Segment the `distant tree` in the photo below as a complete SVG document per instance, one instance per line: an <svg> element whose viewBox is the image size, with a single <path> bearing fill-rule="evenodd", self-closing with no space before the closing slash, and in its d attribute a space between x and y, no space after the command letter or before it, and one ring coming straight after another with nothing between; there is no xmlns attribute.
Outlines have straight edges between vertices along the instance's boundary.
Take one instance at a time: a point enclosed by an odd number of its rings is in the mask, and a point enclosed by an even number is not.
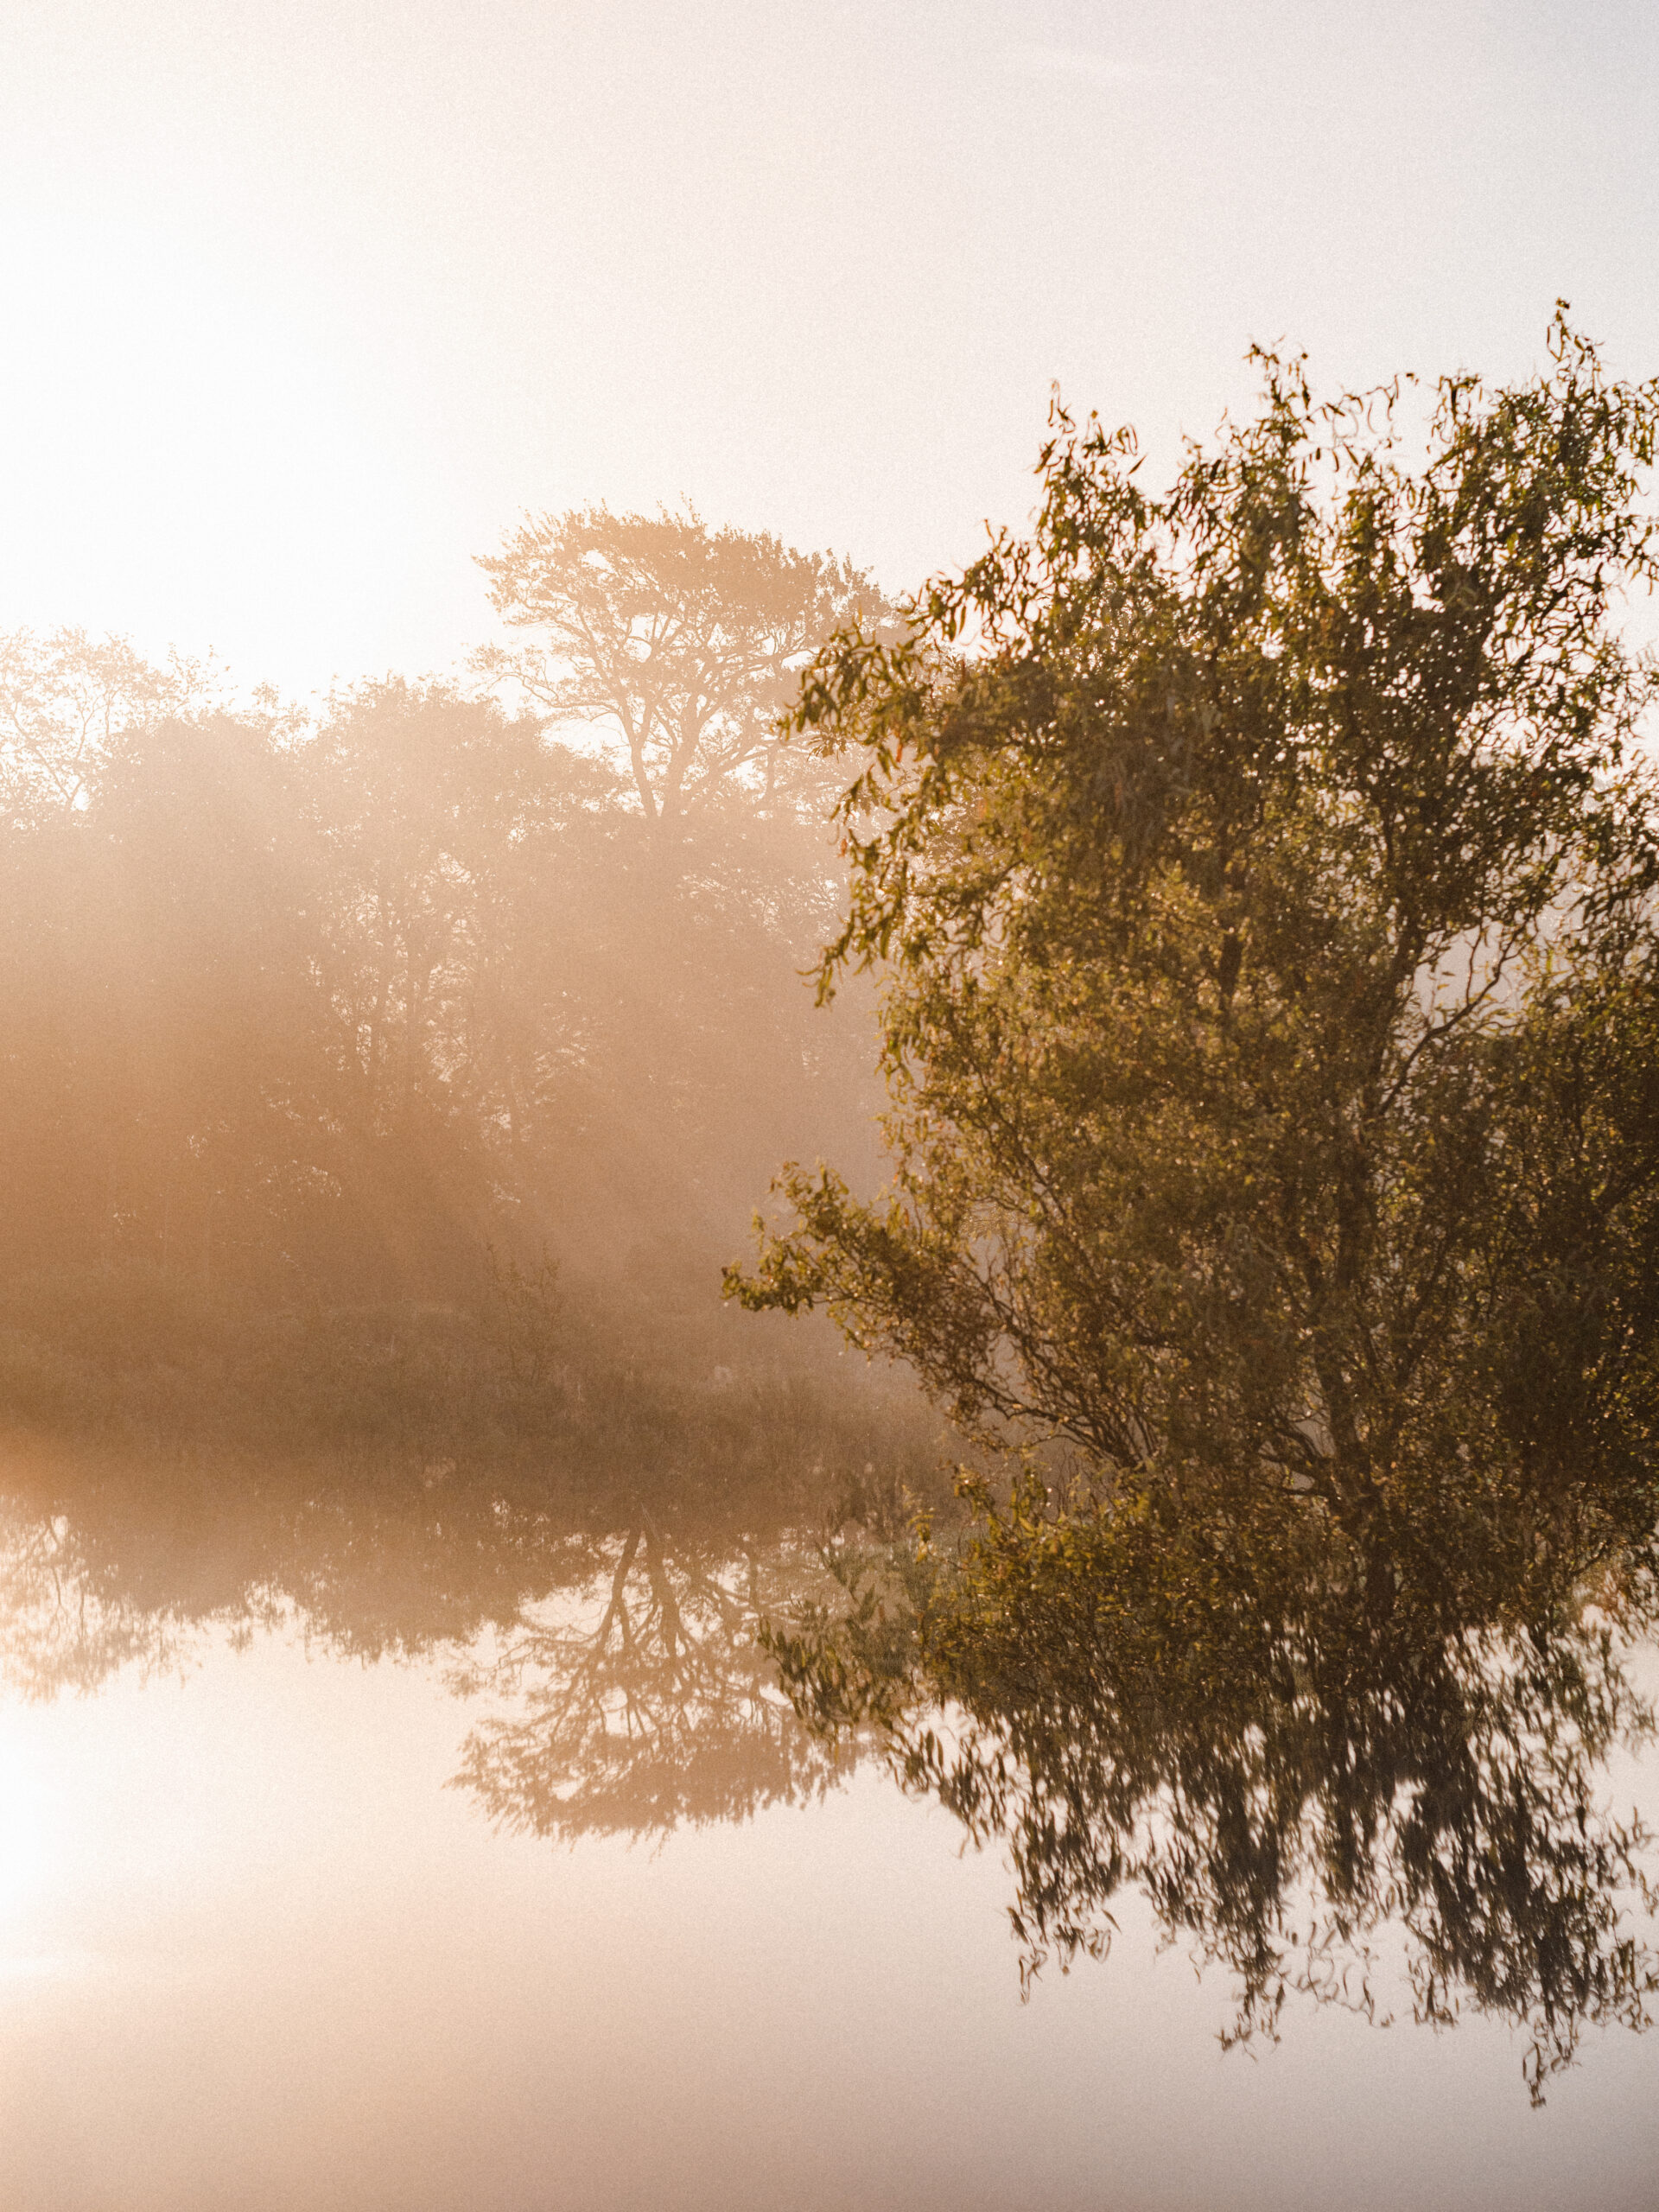
<svg viewBox="0 0 1659 2212"><path fill-rule="evenodd" d="M844 1134L864 1101L867 1033L817 1021L799 975L833 913L832 858L823 830L730 809L681 823L671 868L613 765L558 742L535 716L444 686L393 679L352 686L328 702L313 741L296 753L324 868L321 973L343 1045L344 1122L357 1147L351 1177L407 1252L430 1244L444 1221L526 1261L549 1247L581 1271L621 1266L644 1241L677 1255L670 1272L708 1287L760 1166L803 1125Z"/></svg>
<svg viewBox="0 0 1659 2212"><path fill-rule="evenodd" d="M391 678L352 687L330 699L305 765L320 835L332 855L330 925L336 951L329 979L355 1040L355 1056L377 1123L392 1122L423 1096L429 1100L463 1075L473 1054L480 969L503 951L490 920L518 852L562 815L552 760L535 717L508 718L494 701L466 699L442 683ZM610 780L596 767L588 784Z"/></svg>
<svg viewBox="0 0 1659 2212"><path fill-rule="evenodd" d="M0 636L0 807L15 824L84 804L90 787L123 734L162 718L201 710L217 702L222 687L213 666L172 653L162 667L149 664L123 638L91 639L82 629L60 629L42 638L24 628Z"/></svg>
<svg viewBox="0 0 1659 2212"><path fill-rule="evenodd" d="M0 1139L11 1179L0 1250L46 1252L60 1263L135 1256L203 1277L238 1272L248 1248L281 1243L281 1185L316 1154L308 1133L334 1105L329 1010L316 987L318 875L291 757L273 747L264 728L216 715L189 721L169 717L124 733L80 806L60 807L26 830L14 826L0 896L10 955L0 975L0 1017L9 1045L0 1068Z"/></svg>
<svg viewBox="0 0 1659 2212"><path fill-rule="evenodd" d="M811 756L778 746L776 718L792 703L801 670L830 634L855 621L874 626L891 611L879 588L842 559L792 550L772 535L709 530L695 513L615 516L603 506L532 519L506 537L499 554L480 557L496 610L528 640L517 652L490 648L478 657L485 673L516 678L531 698L557 718L608 725L621 741L639 801L651 823L670 825L740 788L773 795L813 781Z"/></svg>

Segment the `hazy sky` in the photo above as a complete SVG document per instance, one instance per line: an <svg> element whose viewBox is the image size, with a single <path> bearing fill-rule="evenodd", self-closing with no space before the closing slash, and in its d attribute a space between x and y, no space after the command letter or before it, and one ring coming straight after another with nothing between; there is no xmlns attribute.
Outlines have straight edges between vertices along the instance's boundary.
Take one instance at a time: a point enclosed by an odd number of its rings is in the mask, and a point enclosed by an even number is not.
<svg viewBox="0 0 1659 2212"><path fill-rule="evenodd" d="M0 0L0 627L74 622L222 653L239 677L301 690L338 674L443 667L491 626L472 561L524 508L694 501L707 517L849 551L895 588L972 551L982 518L1024 516L1052 379L1076 407L1137 422L1160 458L1249 389L1239 358L1252 336L1305 345L1326 383L1465 365L1507 374L1532 364L1558 293L1630 374L1659 370L1659 141L1651 124L1659 16L1652 4L1269 4L1269 0L801 4L543 0Z"/></svg>

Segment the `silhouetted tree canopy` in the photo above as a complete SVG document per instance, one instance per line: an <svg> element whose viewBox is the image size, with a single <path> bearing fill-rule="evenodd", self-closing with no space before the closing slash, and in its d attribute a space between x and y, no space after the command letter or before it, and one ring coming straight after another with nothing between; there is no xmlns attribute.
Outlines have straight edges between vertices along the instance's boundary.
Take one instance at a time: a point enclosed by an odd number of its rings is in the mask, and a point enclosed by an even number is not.
<svg viewBox="0 0 1659 2212"><path fill-rule="evenodd" d="M294 1442L298 1412L337 1441L342 1420L442 1453L456 1443L446 1403L474 1408L480 1448L497 1449L507 1421L489 1340L503 1281L560 1273L566 1392L605 1369L691 1387L734 1356L717 1281L767 1160L799 1141L868 1146L874 1083L868 1021L817 1020L801 977L838 910L840 868L823 821L734 774L675 829L671 865L626 774L550 735L543 719L441 683L390 678L341 689L309 716L193 704L190 671L150 669L126 645L13 638L0 655L0 771L11 813L0 832L0 1417L62 1429L121 1416L155 1430L222 1420ZM513 1401L526 1449L552 1417Z"/></svg>
<svg viewBox="0 0 1659 2212"><path fill-rule="evenodd" d="M530 519L505 538L500 553L480 558L496 610L529 640L518 652L486 652L479 659L491 674L512 674L533 700L559 719L601 723L620 739L632 783L648 822L667 826L745 788L792 800L822 795L824 782L808 757L779 747L775 723L793 702L801 670L830 634L855 621L875 626L891 611L878 588L842 558L795 551L770 534L709 530L695 513L616 516L603 506Z"/></svg>
<svg viewBox="0 0 1659 2212"><path fill-rule="evenodd" d="M222 684L213 667L173 654L164 667L148 663L124 639L92 639L81 629L61 629L43 638L26 629L0 635L0 806L16 827L84 803L85 795L125 731L162 717L213 706Z"/></svg>

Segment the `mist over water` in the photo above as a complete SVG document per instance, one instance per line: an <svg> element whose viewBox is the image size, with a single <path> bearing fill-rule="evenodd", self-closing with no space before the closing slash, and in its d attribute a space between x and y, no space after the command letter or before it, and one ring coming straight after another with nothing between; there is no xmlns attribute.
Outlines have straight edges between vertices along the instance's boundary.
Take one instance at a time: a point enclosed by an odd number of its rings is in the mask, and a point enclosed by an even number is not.
<svg viewBox="0 0 1659 2212"><path fill-rule="evenodd" d="M302 714L110 640L16 632L0 652L5 703L0 1333L4 2137L11 2202L33 2206L859 2205L1390 2203L1451 2187L1461 2203L1541 2207L1592 2172L1601 2203L1639 2202L1655 2138L1639 2020L1646 1952L1630 1949L1654 1790L1638 1654L1432 1650L1376 1644L1332 1694L1319 1649L1272 1658L1302 1688L1241 1722L1224 1649L1195 1716L1164 1660L1150 1713L1063 1624L953 1707L811 1726L816 1690L778 1642L834 1620L967 1533L951 1471L1000 1459L949 1426L899 1364L860 1357L820 1319L741 1312L720 1290L777 1164L829 1156L868 1185L882 1173L875 993L856 972L816 1007L808 974L845 910L849 847L827 817L844 771L779 731L810 654L841 621L891 629L892 609L846 566L696 522L590 512L527 524L486 568L524 652L484 654L470 683L365 682Z"/></svg>
<svg viewBox="0 0 1659 2212"><path fill-rule="evenodd" d="M1659 2139L1659 743L1655 341L1652 11L1077 7L604 8L68 0L10 23L0 91L0 2212L1003 2212L1649 2210Z"/></svg>
<svg viewBox="0 0 1659 2212"><path fill-rule="evenodd" d="M0 1842L0 2117L10 2201L40 2206L771 2206L1428 2203L1547 2207L1582 2195L1632 2209L1644 2202L1656 2139L1645 2042L1598 2036L1540 2115L1527 2114L1514 2033L1475 2018L1448 2036L1309 2011L1259 2063L1218 2050L1226 1978L1195 1975L1128 1896L1110 1958L1019 1994L1007 1866L996 1851L963 1856L954 1820L895 1789L866 1745L830 1753L799 1728L753 1644L753 1608L822 1590L815 1548L747 1501L686 1509L611 1494L520 1506L484 1487L314 1468L302 1475L45 1465L11 1455L4 1472L4 1838ZM1659 1810L1652 1766L1618 1763L1610 1786Z"/></svg>

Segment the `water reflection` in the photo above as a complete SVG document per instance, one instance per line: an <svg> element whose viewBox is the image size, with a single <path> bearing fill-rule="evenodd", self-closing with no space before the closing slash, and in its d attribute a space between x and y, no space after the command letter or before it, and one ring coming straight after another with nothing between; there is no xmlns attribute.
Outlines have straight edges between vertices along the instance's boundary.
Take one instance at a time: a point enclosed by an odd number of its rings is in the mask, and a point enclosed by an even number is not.
<svg viewBox="0 0 1659 2212"><path fill-rule="evenodd" d="M1108 1948L1126 1892L1142 1891L1166 1933L1235 1978L1234 2035L1270 2034L1294 1993L1386 2016L1389 1974L1402 1973L1405 2010L1443 2024L1466 2007L1525 2024L1534 2094L1597 2022L1642 2025L1657 1980L1642 1913L1649 1835L1610 1796L1608 1760L1649 1731L1608 1624L1592 1617L1548 1638L1435 1637L1332 1605L1317 1623L1271 1624L1170 1584L1168 1607L1101 1574L975 1585L973 1619L944 1605L938 1554L925 1581L846 1573L859 1598L850 1619L817 1536L836 1477L784 1497L674 1492L672 1484L556 1495L435 1470L222 1471L85 1464L10 1478L0 1520L0 1669L26 1698L94 1690L124 1669L184 1669L207 1643L285 1624L331 1656L431 1659L458 1698L454 1785L499 1827L530 1836L653 1835L822 1797L880 1745L908 1788L944 1803L975 1840L1007 1849L1027 1968Z"/></svg>
<svg viewBox="0 0 1659 2212"><path fill-rule="evenodd" d="M1592 2026L1646 2027L1659 1973L1649 1936L1653 1833L1611 1789L1610 1761L1652 1740L1655 1717L1632 1675L1652 1655L1629 1649L1594 1605L1522 1632L1436 1620L1406 1587L1325 1583L1271 1611L1242 1562L1218 1554L1204 1577L1175 1543L1111 1521L1025 1519L1017 1503L957 1554L928 1544L848 1558L839 1609L810 1605L771 1638L796 1701L827 1731L877 1723L904 1785L950 1808L976 1842L998 1841L1012 1860L1024 1974L1109 1950L1124 1894L1141 1892L1168 1939L1231 1974L1238 2003L1224 2042L1272 2037L1293 1994L1385 2019L1401 2001L1418 2022L1448 2026L1466 2009L1498 2017L1525 2031L1524 2075L1535 2103Z"/></svg>
<svg viewBox="0 0 1659 2212"><path fill-rule="evenodd" d="M380 1470L254 1471L115 1467L59 1470L49 1480L13 1481L0 1504L0 1670L11 1688L33 1699L92 1690L123 1668L182 1669L211 1634L245 1639L261 1627L294 1624L314 1649L350 1657L445 1658L448 1684L479 1716L463 1740L455 1779L501 1827L545 1836L658 1833L821 1796L855 1764L861 1745L829 1742L804 1726L779 1687L776 1668L756 1638L760 1621L828 1587L818 1542L791 1520L828 1495L834 1475L781 1497L555 1493L524 1485L516 1495L443 1465L400 1476Z"/></svg>
<svg viewBox="0 0 1659 2212"><path fill-rule="evenodd" d="M820 1796L852 1765L859 1746L808 1732L778 1687L776 1669L756 1639L757 1624L826 1580L814 1548L787 1536L726 1558L694 1532L677 1540L647 1511L609 1547L614 1564L586 1606L556 1604L521 1621L490 1663L463 1675L461 1683L512 1709L492 1713L467 1737L460 1777L499 1822L518 1830L571 1838L586 1833L665 1834L682 1823L740 1819L763 1805Z"/></svg>

